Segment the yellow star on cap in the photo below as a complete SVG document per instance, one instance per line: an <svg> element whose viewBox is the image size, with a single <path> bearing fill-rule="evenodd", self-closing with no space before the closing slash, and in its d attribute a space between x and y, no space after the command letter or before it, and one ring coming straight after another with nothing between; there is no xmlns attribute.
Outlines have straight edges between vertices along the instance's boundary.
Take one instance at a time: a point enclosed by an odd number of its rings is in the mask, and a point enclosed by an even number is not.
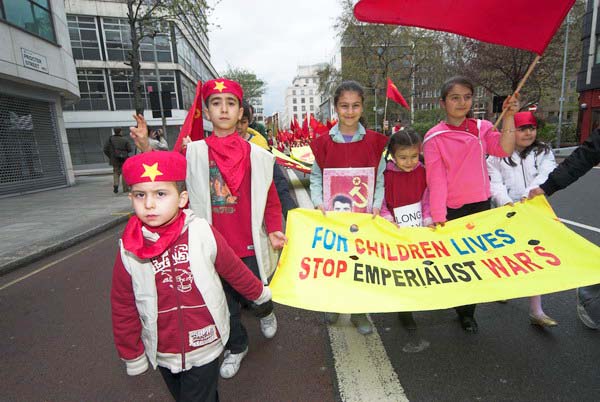
<svg viewBox="0 0 600 402"><path fill-rule="evenodd" d="M158 170L158 162L157 162L151 166L144 164L142 164L144 168L144 173L139 177L149 177L152 182L154 182L157 175L158 176L163 175L163 173Z"/></svg>
<svg viewBox="0 0 600 402"><path fill-rule="evenodd" d="M222 92L226 87L223 81L216 81L215 83L215 87L213 89L220 91L218 92Z"/></svg>

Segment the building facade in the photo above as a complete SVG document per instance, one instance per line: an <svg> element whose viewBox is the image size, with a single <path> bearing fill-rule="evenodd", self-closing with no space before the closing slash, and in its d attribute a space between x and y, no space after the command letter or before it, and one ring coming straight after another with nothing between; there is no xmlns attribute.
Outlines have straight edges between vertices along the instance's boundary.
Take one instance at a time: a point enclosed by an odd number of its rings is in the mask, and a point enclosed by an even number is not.
<svg viewBox="0 0 600 402"><path fill-rule="evenodd" d="M322 102L321 97L318 91L319 85L319 79L317 72L326 66L325 62L319 64L298 66L297 73L290 86L286 89L285 100L285 109L283 113L283 121L280 123L288 127L292 119L296 118L300 124L306 115L311 113L316 115Z"/></svg>
<svg viewBox="0 0 600 402"><path fill-rule="evenodd" d="M582 55L581 68L577 77L577 90L579 93L579 122L580 142L588 138L593 129L600 128L600 53L598 48L600 37L599 0L588 0L587 3L583 21L581 38L582 44Z"/></svg>
<svg viewBox="0 0 600 402"><path fill-rule="evenodd" d="M62 0L21 0L17 1L0 1L0 90L0 197L14 195L75 184L74 175L63 117L63 104L75 101L79 98L76 75L68 33L66 17Z"/></svg>
<svg viewBox="0 0 600 402"><path fill-rule="evenodd" d="M106 163L101 147L111 134L113 128L120 127L126 130L131 125L134 111L133 92L131 85L131 70L127 63L128 53L131 49L130 30L127 18L127 7L125 1L113 0L65 0L68 29L75 62L78 83L82 99L65 111L65 121L73 162L78 167ZM182 15L177 22L164 21L157 25L158 36L143 39L140 49L141 79L143 89L144 115L151 129L162 127L162 118L152 118L150 93L157 90L159 81L163 93L168 92L165 101L172 106L172 117L166 117L167 140L172 147L194 98L197 80L205 81L216 77L217 73L210 61L208 38L203 17ZM212 125L205 120L205 130L212 130Z"/></svg>

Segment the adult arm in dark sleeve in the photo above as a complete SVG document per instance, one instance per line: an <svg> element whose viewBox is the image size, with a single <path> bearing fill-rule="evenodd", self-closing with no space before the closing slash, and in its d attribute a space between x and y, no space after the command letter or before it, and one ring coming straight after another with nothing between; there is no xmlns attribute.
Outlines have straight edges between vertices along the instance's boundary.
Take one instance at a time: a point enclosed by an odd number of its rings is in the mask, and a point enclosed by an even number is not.
<svg viewBox="0 0 600 402"><path fill-rule="evenodd" d="M287 214L289 210L293 209L298 207L294 199L291 197L289 189L289 184L282 170L278 164L274 164L273 180L281 203L283 216L287 219Z"/></svg>
<svg viewBox="0 0 600 402"><path fill-rule="evenodd" d="M577 180L600 162L600 129L595 129L588 139L582 144L567 158L551 172L547 180L540 187L548 197L558 190L563 189Z"/></svg>

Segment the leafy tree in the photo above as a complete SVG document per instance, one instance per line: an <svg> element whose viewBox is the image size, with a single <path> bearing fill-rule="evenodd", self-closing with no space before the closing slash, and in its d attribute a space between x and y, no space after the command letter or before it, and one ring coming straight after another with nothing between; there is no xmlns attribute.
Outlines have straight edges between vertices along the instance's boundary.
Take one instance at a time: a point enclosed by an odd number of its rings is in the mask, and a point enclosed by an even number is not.
<svg viewBox="0 0 600 402"><path fill-rule="evenodd" d="M352 79L358 81L366 87L365 116L379 127L383 118L383 106L385 102L387 78L392 80L409 101L411 94L418 98L418 103L425 102L434 107L437 103L435 96L435 89L439 88L442 80L447 76L447 69L443 62L442 33L407 27L378 24L367 24L357 21L353 14L353 0L341 0L342 12L334 24L342 43L342 68L341 75L343 80ZM388 102L387 116L391 121L398 117L407 122L407 111L394 103ZM372 117L368 115L373 109L377 102L377 114Z"/></svg>
<svg viewBox="0 0 600 402"><path fill-rule="evenodd" d="M126 0L127 8L127 18L129 26L131 45L131 49L128 54L127 64L132 68L132 82L135 109L138 114L143 113L144 105L142 98L143 89L141 83L140 47L144 40L152 40L158 35L168 33L168 21L179 21L183 15L198 23L207 26L207 13L211 10L205 0Z"/></svg>
<svg viewBox="0 0 600 402"><path fill-rule="evenodd" d="M244 92L244 96L247 100L259 98L263 96L266 90L266 83L257 77L256 74L248 70L241 68L236 68L228 67L228 70L224 73L224 77L238 82L242 87Z"/></svg>

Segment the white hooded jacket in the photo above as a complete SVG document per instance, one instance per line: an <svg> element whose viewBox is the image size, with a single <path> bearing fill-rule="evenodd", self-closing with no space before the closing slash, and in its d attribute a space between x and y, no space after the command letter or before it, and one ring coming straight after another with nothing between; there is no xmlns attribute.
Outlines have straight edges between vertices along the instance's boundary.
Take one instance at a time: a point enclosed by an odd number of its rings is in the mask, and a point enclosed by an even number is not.
<svg viewBox="0 0 600 402"><path fill-rule="evenodd" d="M510 202L518 201L522 198L528 196L530 190L540 185L545 182L548 176L557 165L553 153L550 151L540 153L536 155L533 149L525 159L521 159L517 151L513 152L511 157L517 166L510 166L503 158L491 156L487 159L488 170L490 177L490 181L492 202L497 206L502 206Z"/></svg>

